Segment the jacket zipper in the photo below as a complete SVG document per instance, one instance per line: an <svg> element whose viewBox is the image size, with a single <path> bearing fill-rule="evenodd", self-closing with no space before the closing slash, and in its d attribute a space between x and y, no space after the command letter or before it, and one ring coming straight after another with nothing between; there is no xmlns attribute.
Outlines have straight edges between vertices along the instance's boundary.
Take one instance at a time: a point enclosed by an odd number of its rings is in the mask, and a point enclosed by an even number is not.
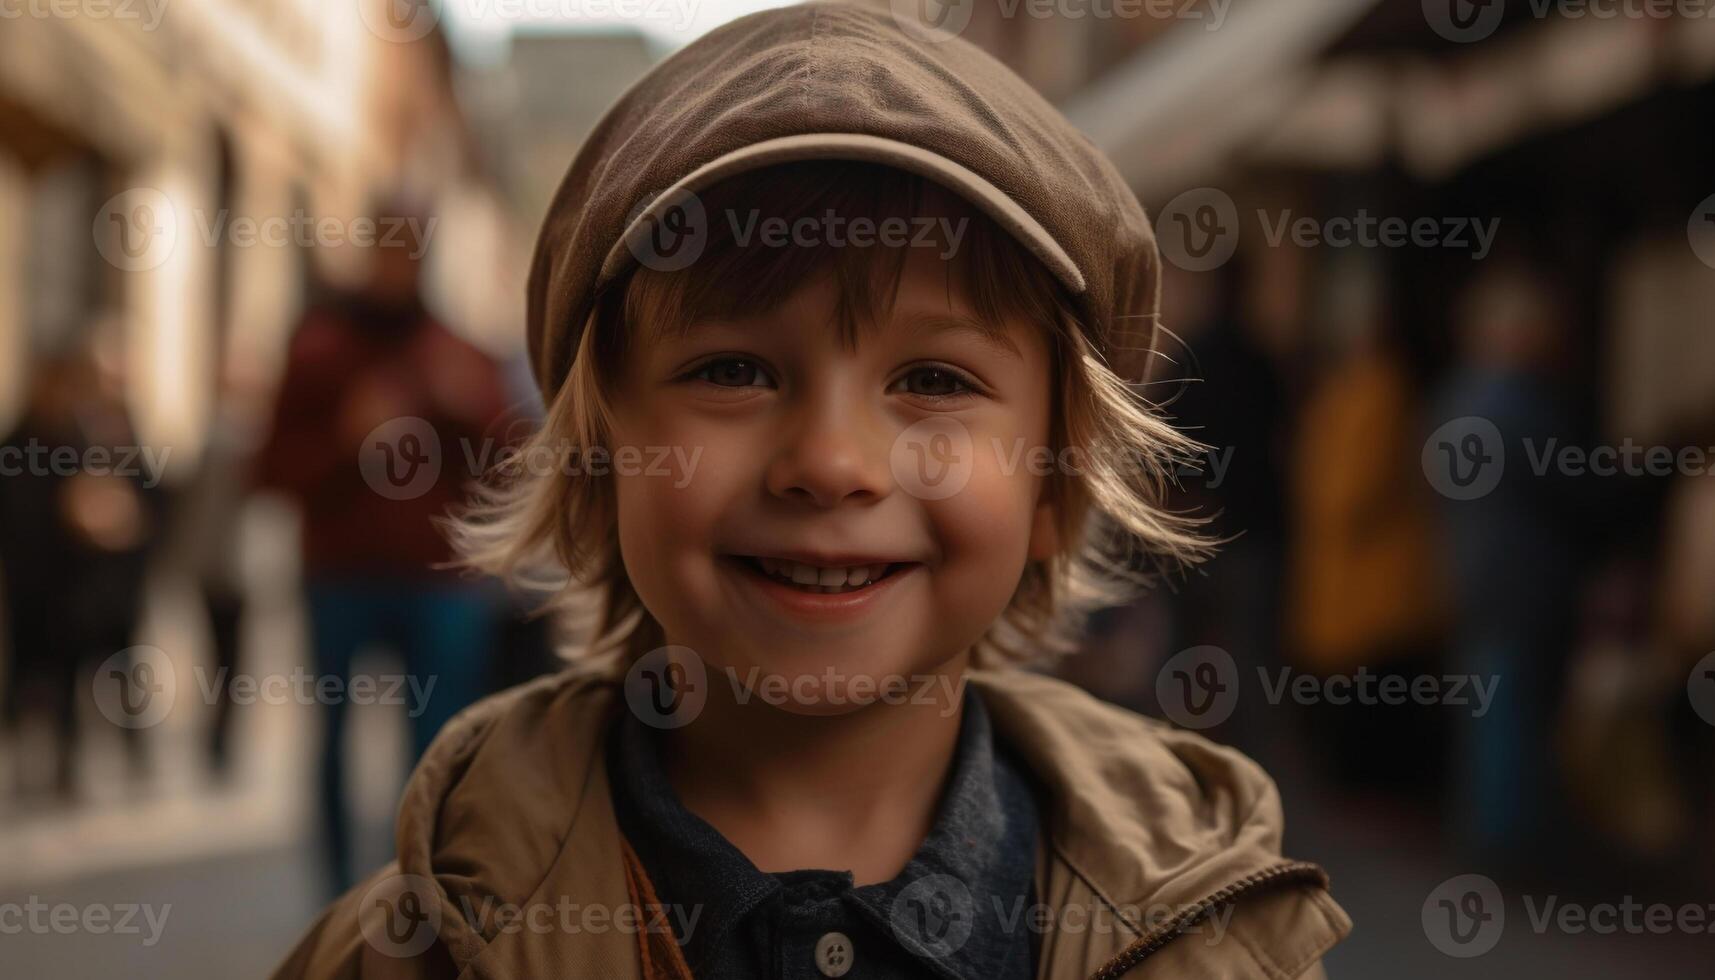
<svg viewBox="0 0 1715 980"><path fill-rule="evenodd" d="M1116 980L1185 932L1190 927L1223 905L1233 902L1245 894L1284 883L1311 882L1326 889L1329 877L1320 866L1307 862L1287 862L1266 868L1230 883L1203 899L1185 908L1172 918L1133 943L1100 968L1089 980Z"/></svg>

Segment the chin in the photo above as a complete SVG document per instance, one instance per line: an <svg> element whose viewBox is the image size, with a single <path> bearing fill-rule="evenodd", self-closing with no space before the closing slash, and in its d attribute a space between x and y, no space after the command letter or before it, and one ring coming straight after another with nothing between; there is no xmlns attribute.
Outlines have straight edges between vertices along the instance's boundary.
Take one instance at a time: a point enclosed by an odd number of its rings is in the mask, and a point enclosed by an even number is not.
<svg viewBox="0 0 1715 980"><path fill-rule="evenodd" d="M876 658L876 651L886 646L866 637L848 636L836 638L782 638L764 645L748 643L720 664L709 663L710 671L745 705L758 705L800 716L840 716L875 706L886 707L919 699L924 691L938 690L931 682L953 657L929 656L892 661ZM896 646L900 642L895 634L888 644Z"/></svg>

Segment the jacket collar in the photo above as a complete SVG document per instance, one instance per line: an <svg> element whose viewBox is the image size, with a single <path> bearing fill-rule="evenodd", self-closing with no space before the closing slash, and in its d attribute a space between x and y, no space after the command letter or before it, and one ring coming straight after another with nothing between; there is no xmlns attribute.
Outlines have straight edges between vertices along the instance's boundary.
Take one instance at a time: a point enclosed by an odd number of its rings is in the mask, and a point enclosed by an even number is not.
<svg viewBox="0 0 1715 980"><path fill-rule="evenodd" d="M397 830L401 871L434 881L440 901L439 935L464 976L490 978L565 975L629 978L638 975L636 937L616 929L584 933L576 943L543 943L528 930L506 931L486 907L564 903L610 904L628 892L602 746L603 734L623 702L618 694L623 668L606 661L581 664L485 701L451 722L419 764L403 798ZM1044 793L1045 842L1039 890L1054 904L1074 879L1115 909L1136 939L1151 930L1142 912L1191 906L1233 884L1281 865L1282 808L1271 780L1242 755L1103 703L1065 682L1020 671L974 671L969 678L984 698L997 738L1013 748ZM1324 912L1313 918L1317 949L1330 945L1350 927L1341 912L1316 888Z"/></svg>

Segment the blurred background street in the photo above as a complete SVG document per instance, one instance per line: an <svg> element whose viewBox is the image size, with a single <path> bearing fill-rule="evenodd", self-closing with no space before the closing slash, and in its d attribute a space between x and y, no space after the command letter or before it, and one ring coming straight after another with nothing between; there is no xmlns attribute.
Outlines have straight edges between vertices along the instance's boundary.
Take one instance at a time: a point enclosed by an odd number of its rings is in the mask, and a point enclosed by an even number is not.
<svg viewBox="0 0 1715 980"><path fill-rule="evenodd" d="M1324 864L1357 929L1326 961L1332 977L1709 977L1715 925L1715 3L1611 0L894 0L897 17L929 16L1012 65L1112 157L1155 221L1164 260L1165 365L1148 394L1210 450L1176 495L1231 539L1213 563L1093 622L1087 650L1062 672L1100 695L1250 752L1281 783L1290 855ZM447 555L429 525L477 469L540 413L521 350L525 271L539 220L576 148L618 94L662 56L767 0L0 0L0 977L265 977L339 887L387 860L397 793L425 740L461 705L554 667L552 630L495 587L430 569ZM30 927L31 908L68 908L81 925ZM89 910L136 915L133 931L90 926ZM442 446L425 484L411 453ZM380 438L401 457L344 453Z"/></svg>

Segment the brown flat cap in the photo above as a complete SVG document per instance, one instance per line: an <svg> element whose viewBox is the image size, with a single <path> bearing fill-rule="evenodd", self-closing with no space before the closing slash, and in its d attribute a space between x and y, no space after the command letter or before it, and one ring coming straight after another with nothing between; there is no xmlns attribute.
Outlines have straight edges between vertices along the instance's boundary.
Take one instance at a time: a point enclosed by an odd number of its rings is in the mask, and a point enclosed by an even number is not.
<svg viewBox="0 0 1715 980"><path fill-rule="evenodd" d="M976 204L1042 261L1078 301L1096 347L1121 377L1139 381L1146 374L1158 306L1159 260L1153 231L1140 204L1109 161L1053 107L1012 71L971 43L871 7L821 1L749 15L718 28L665 59L627 91L605 115L577 153L543 221L528 283L528 342L537 382L550 402L566 376L599 291L653 254L671 269L687 252L654 254L668 218L675 234L696 233L696 191L740 172L791 161L846 158L890 165L931 179Z"/></svg>

